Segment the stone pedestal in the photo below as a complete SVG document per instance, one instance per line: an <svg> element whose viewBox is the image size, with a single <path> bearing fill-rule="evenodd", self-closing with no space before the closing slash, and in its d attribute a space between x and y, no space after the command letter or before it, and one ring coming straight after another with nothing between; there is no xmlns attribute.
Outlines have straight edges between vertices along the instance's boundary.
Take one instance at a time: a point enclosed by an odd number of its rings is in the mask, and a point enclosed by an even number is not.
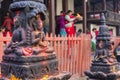
<svg viewBox="0 0 120 80"><path fill-rule="evenodd" d="M87 75L89 77L88 80L94 80L92 79L97 80L115 80L119 79L120 75L120 73L118 71L118 63L114 62L116 63L107 64L103 63L92 63L92 66L89 68L92 70L88 71L85 71L85 75Z"/></svg>
<svg viewBox="0 0 120 80"><path fill-rule="evenodd" d="M21 56L21 57L13 55L5 55L3 56L3 60L1 64L2 75L8 77L6 76L10 76L11 74L17 77L17 78L28 79L37 79L41 77L43 77L43 75L53 75L57 73L58 71L58 62L56 58L56 55L54 54L48 54L44 53L44 54L37 55L37 56L35 55L24 57Z"/></svg>
<svg viewBox="0 0 120 80"><path fill-rule="evenodd" d="M114 63L107 64L101 63L92 63L92 66L90 68L92 72L96 72L100 71L106 73L107 74L108 73L117 72L118 70L118 63L116 62Z"/></svg>

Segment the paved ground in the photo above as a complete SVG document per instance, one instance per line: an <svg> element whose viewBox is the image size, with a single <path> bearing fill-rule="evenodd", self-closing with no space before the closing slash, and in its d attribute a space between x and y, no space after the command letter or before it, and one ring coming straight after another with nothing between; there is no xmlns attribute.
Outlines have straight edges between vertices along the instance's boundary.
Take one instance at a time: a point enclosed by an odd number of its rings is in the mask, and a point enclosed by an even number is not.
<svg viewBox="0 0 120 80"><path fill-rule="evenodd" d="M86 77L81 77L80 80L86 80Z"/></svg>

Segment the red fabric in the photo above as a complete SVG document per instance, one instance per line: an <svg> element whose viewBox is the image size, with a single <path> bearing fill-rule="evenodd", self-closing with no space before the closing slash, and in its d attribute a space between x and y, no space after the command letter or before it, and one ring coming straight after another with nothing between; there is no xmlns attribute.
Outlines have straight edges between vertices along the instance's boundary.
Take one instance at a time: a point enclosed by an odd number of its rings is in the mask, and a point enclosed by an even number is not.
<svg viewBox="0 0 120 80"><path fill-rule="evenodd" d="M12 36L12 32L8 31L4 31L6 32L3 32L3 37L6 37L7 35L8 32L11 38Z"/></svg>
<svg viewBox="0 0 120 80"><path fill-rule="evenodd" d="M11 18L7 17L6 16L3 24L4 28L5 26L7 30L9 31L13 30L12 29L13 22Z"/></svg>
<svg viewBox="0 0 120 80"><path fill-rule="evenodd" d="M10 37L12 37L12 32L8 31L4 31L6 32L3 32L3 37L7 37L7 33L9 33ZM2 41L4 42L5 45L6 43L6 41Z"/></svg>
<svg viewBox="0 0 120 80"><path fill-rule="evenodd" d="M91 36L91 40L92 38L92 36L90 32L87 32L85 33Z"/></svg>
<svg viewBox="0 0 120 80"><path fill-rule="evenodd" d="M111 32L110 30L109 32L112 37L113 33L112 30Z"/></svg>
<svg viewBox="0 0 120 80"><path fill-rule="evenodd" d="M70 35L71 36L75 34L74 26L73 26L69 28L66 28L67 35Z"/></svg>
<svg viewBox="0 0 120 80"><path fill-rule="evenodd" d="M66 30L67 35L70 35L71 36L75 34L74 22L71 27L67 27L65 28ZM72 16L71 14L70 18L74 18L73 14ZM66 20L65 23L66 24L70 22Z"/></svg>
<svg viewBox="0 0 120 80"><path fill-rule="evenodd" d="M99 30L98 32L97 29L95 33L96 35L96 39L98 36Z"/></svg>
<svg viewBox="0 0 120 80"><path fill-rule="evenodd" d="M33 52L32 48L26 47L27 48L22 48L23 54L26 56L30 56L34 53Z"/></svg>

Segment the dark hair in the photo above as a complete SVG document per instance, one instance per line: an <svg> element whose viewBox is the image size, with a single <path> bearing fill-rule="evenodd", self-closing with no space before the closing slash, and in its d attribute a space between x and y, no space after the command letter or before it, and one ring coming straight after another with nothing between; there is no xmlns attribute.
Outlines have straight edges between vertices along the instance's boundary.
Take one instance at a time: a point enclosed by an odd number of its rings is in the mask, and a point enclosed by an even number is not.
<svg viewBox="0 0 120 80"><path fill-rule="evenodd" d="M113 29L109 29L109 31L113 31Z"/></svg>
<svg viewBox="0 0 120 80"><path fill-rule="evenodd" d="M42 13L39 13L41 20L44 21L46 17L44 13L40 12Z"/></svg>
<svg viewBox="0 0 120 80"><path fill-rule="evenodd" d="M79 28L78 32L82 32L81 28L80 30Z"/></svg>
<svg viewBox="0 0 120 80"><path fill-rule="evenodd" d="M96 30L96 28L93 28L92 31Z"/></svg>
<svg viewBox="0 0 120 80"><path fill-rule="evenodd" d="M6 17L8 12L9 14L9 18L10 16L10 12L8 10L5 15Z"/></svg>
<svg viewBox="0 0 120 80"><path fill-rule="evenodd" d="M73 11L69 10L68 9L67 14L68 14Z"/></svg>
<svg viewBox="0 0 120 80"><path fill-rule="evenodd" d="M118 46L120 46L120 43L118 43Z"/></svg>
<svg viewBox="0 0 120 80"><path fill-rule="evenodd" d="M115 45L114 41L112 41L111 44L114 45Z"/></svg>
<svg viewBox="0 0 120 80"><path fill-rule="evenodd" d="M60 13L64 13L64 11L60 11Z"/></svg>

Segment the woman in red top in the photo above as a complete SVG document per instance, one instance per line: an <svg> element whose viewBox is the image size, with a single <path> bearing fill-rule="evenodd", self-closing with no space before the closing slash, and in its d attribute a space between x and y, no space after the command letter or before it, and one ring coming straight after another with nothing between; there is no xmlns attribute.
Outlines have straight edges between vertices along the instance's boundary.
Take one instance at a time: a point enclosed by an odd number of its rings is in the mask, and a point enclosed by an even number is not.
<svg viewBox="0 0 120 80"><path fill-rule="evenodd" d="M74 25L74 21L76 18L76 17L72 15L72 11L70 10L68 10L66 15L65 16L65 27L67 35L71 35L70 36L74 35L76 31L75 32Z"/></svg>
<svg viewBox="0 0 120 80"><path fill-rule="evenodd" d="M6 29L7 31L11 31L12 29L13 22L11 18L10 19L10 15L9 12L7 12L5 17L4 20L3 26L7 28Z"/></svg>
<svg viewBox="0 0 120 80"><path fill-rule="evenodd" d="M5 18L4 16L4 21L2 26L6 27L5 28L5 33L4 31L3 36L7 36L6 35L8 31L11 37L12 35L12 30L13 22L11 18L10 19L10 14L11 13L7 12Z"/></svg>

